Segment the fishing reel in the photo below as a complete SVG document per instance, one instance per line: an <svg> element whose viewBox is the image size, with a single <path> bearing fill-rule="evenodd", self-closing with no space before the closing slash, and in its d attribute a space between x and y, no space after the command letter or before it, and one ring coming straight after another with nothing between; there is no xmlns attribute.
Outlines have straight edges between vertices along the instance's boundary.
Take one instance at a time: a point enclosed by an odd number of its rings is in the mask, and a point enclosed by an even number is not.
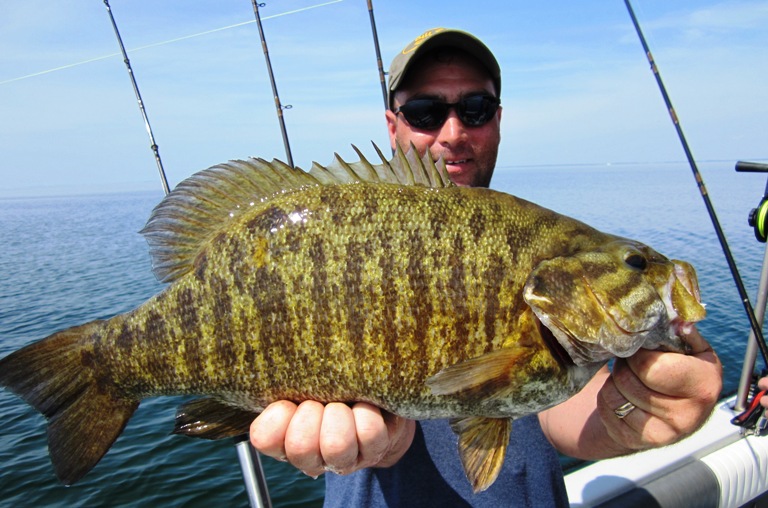
<svg viewBox="0 0 768 508"><path fill-rule="evenodd" d="M756 237L758 241L765 243L768 238L768 186L764 195L758 207L751 210L748 216L748 223L753 229ZM736 171L741 172L759 172L768 173L768 164L738 161L736 164Z"/></svg>
<svg viewBox="0 0 768 508"><path fill-rule="evenodd" d="M764 196L758 207L751 210L748 217L748 224L755 229L753 230L758 241L762 242L766 242L767 237L766 234L766 217L768 214L768 199Z"/></svg>

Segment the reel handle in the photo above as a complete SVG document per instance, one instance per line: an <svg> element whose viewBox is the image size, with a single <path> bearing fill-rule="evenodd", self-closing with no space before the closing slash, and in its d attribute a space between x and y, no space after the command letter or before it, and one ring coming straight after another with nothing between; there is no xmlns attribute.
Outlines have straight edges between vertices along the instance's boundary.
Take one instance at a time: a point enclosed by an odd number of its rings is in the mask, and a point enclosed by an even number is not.
<svg viewBox="0 0 768 508"><path fill-rule="evenodd" d="M743 161L737 161L735 168L737 172L768 172L768 164L764 163L747 162Z"/></svg>

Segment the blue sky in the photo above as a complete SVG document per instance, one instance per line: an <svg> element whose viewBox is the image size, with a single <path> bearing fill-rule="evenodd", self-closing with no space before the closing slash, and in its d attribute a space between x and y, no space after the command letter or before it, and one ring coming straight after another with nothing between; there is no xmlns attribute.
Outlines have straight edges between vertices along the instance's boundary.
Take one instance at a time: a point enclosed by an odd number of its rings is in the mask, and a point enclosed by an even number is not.
<svg viewBox="0 0 768 508"><path fill-rule="evenodd" d="M496 53L502 68L504 114L498 172L531 165L681 161L684 156L623 1L436 1L374 0L376 22L385 68L396 52L425 29L443 25L475 32ZM5 0L0 25L0 196L159 188L156 167L131 85L104 4L93 0ZM225 160L253 156L286 159L251 3L245 0L111 0L111 6L129 55L171 185L196 171ZM768 1L635 0L633 4L696 159L728 161L768 159ZM260 9L280 99L286 106L285 119L295 164L307 168L313 160L329 163L334 152L353 159L352 143L371 156L370 140L387 147L383 108L367 5L365 0L272 0Z"/></svg>

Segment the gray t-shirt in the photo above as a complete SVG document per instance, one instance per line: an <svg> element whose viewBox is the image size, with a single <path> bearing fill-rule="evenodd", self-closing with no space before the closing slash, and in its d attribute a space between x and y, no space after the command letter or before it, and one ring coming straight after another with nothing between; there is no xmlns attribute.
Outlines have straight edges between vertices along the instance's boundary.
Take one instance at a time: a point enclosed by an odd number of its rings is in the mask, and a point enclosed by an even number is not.
<svg viewBox="0 0 768 508"><path fill-rule="evenodd" d="M536 414L515 421L503 467L495 483L484 492L474 494L462 468L457 449L457 437L452 431L447 420L419 421L413 444L400 461L394 467L365 469L346 476L326 474L326 494L324 506L330 508L373 507L567 507L568 503L562 470L557 453L544 436Z"/></svg>

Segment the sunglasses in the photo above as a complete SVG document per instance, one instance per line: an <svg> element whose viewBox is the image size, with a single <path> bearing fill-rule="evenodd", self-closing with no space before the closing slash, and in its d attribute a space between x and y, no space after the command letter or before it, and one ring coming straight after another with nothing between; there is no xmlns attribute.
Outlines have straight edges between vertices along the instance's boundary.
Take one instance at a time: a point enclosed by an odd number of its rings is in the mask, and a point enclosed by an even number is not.
<svg viewBox="0 0 768 508"><path fill-rule="evenodd" d="M479 127L489 122L497 112L501 101L496 97L486 94L469 95L454 103L450 103L435 99L412 99L394 110L395 114L402 113L407 122L415 128L425 130L436 130L444 124L451 108L455 109L460 120L466 127Z"/></svg>

